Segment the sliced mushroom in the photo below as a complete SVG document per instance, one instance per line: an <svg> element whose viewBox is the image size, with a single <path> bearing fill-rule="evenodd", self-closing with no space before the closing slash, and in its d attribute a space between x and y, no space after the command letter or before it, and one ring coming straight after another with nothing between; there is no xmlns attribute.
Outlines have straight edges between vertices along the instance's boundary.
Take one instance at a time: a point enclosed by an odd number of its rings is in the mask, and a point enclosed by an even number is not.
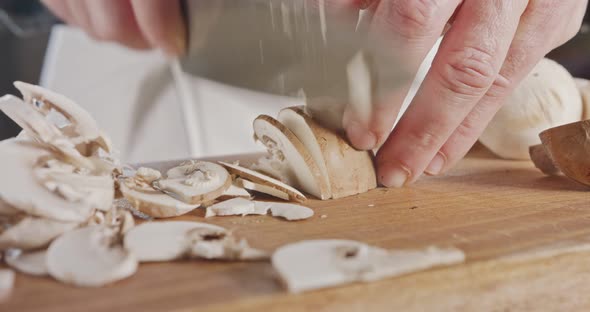
<svg viewBox="0 0 590 312"><path fill-rule="evenodd" d="M54 241L50 246L47 252L47 266L49 274L54 278L62 282L78 286L91 287L103 286L129 277L136 272L138 263L133 254L125 250L121 244L117 242L119 235L112 229L100 226L90 226L65 233Z"/></svg>
<svg viewBox="0 0 590 312"><path fill-rule="evenodd" d="M124 197L130 202L133 207L143 213L155 218L167 218L180 216L190 212L199 207L201 205L193 205L185 203L162 192L152 189L139 188L132 180L128 179L120 185L120 189Z"/></svg>
<svg viewBox="0 0 590 312"><path fill-rule="evenodd" d="M337 199L366 192L377 187L377 181L373 159L372 152L356 150L341 136L335 132L321 126L304 112L302 108L295 107L282 110L279 114L279 121L295 134L309 151L322 173L330 187L331 198Z"/></svg>
<svg viewBox="0 0 590 312"><path fill-rule="evenodd" d="M270 153L278 153L281 160L288 164L290 180L293 181L295 187L300 189L320 199L330 199L329 187L320 170L307 149L295 135L278 121L269 116L263 115L257 118L254 122L254 131L258 140L262 142L268 148Z"/></svg>
<svg viewBox="0 0 590 312"><path fill-rule="evenodd" d="M590 120L586 120L549 129L540 133L540 137L547 152L550 159L552 159L555 166L559 169L568 177L586 186L590 186L590 177L588 174L590 171L590 146L588 143L588 135L590 132Z"/></svg>
<svg viewBox="0 0 590 312"><path fill-rule="evenodd" d="M0 198L0 217L5 216L14 216L20 213L20 211L2 200L2 198Z"/></svg>
<svg viewBox="0 0 590 312"><path fill-rule="evenodd" d="M310 218L314 215L314 211L310 208L294 204L288 203L273 203L269 205L272 216L276 217L280 217L285 219L289 221L293 221L302 220Z"/></svg>
<svg viewBox="0 0 590 312"><path fill-rule="evenodd" d="M242 198L235 198L226 201L220 202L208 207L207 208L205 217L207 218L217 216L237 216L239 215L244 216L256 213L255 212L255 203L250 200Z"/></svg>
<svg viewBox="0 0 590 312"><path fill-rule="evenodd" d="M188 233L193 230L198 229L203 229L218 232L225 232L224 228L217 226L204 223L181 221L168 221L166 222L150 222L144 223L133 228L125 235L124 240L125 248L135 255L140 262L160 262L177 260L187 256L190 245Z"/></svg>
<svg viewBox="0 0 590 312"><path fill-rule="evenodd" d="M536 168L537 168L547 175L559 175L560 171L554 164L552 160L547 153L544 146L541 144L539 145L531 146L529 149L530 156Z"/></svg>
<svg viewBox="0 0 590 312"><path fill-rule="evenodd" d="M7 269L0 269L0 303L8 299L11 294L14 287L15 277L15 272L11 270Z"/></svg>
<svg viewBox="0 0 590 312"><path fill-rule="evenodd" d="M5 259L6 264L18 271L29 275L38 276L44 276L48 275L47 267L46 262L46 258L47 250L40 250L27 252L20 250L10 250L5 253Z"/></svg>
<svg viewBox="0 0 590 312"><path fill-rule="evenodd" d="M582 120L586 120L590 119L590 80L579 78L575 78L576 84L580 93L582 99L583 105L583 115Z"/></svg>
<svg viewBox="0 0 590 312"><path fill-rule="evenodd" d="M214 163L199 161L195 161L170 169L167 173L166 179L161 179L153 182L154 187L167 193L172 194L177 198L187 203L195 205L210 201L220 197L227 191L232 184L232 180L230 175L224 167Z"/></svg>
<svg viewBox="0 0 590 312"><path fill-rule="evenodd" d="M71 191L71 187L61 184L56 184L54 191L38 182L36 171L39 161L43 159L49 159L53 157L51 153L33 144L27 142L11 141L5 141L0 144L0 154L2 158L0 168L6 178L0 180L0 197L9 205L31 215L63 221L84 222L91 216L95 207L83 201L74 201L68 200L66 192Z"/></svg>
<svg viewBox="0 0 590 312"><path fill-rule="evenodd" d="M131 212L123 209L113 208L106 213L104 222L103 224L108 227L115 229L118 233L122 235L126 234L129 230L135 226L135 221L133 216Z"/></svg>
<svg viewBox="0 0 590 312"><path fill-rule="evenodd" d="M269 258L269 253L250 247L246 240L243 239L238 241L233 235L225 230L219 231L206 228L197 228L189 231L188 236L190 239L190 256L203 259L212 260L221 260L232 261L237 260L252 261L265 260Z"/></svg>
<svg viewBox="0 0 590 312"><path fill-rule="evenodd" d="M98 127L95 120L89 114L73 101L62 95L38 86L33 85L22 82L15 82L14 85L22 94L24 100L34 106L41 112L48 115L52 109L64 116L70 124L66 125L62 130L63 133L69 134L75 145L86 144L94 144L99 146L108 152L111 152L109 143L110 141ZM85 145L84 149L88 149Z"/></svg>
<svg viewBox="0 0 590 312"><path fill-rule="evenodd" d="M236 175L242 178L242 182L244 186L248 189L245 184L247 184L246 181L249 181L259 185L263 185L277 190L283 193L288 194L290 200L301 202L306 200L306 198L301 192L294 188L280 181L255 171L235 164L231 164L224 162L220 162L220 164L227 168L231 173ZM278 196L273 194L269 194L269 192L265 192L258 189L256 190L252 189L253 191L257 191L265 193L273 196L278 197Z"/></svg>
<svg viewBox="0 0 590 312"><path fill-rule="evenodd" d="M273 187L262 184L260 184L238 178L237 180L243 185L245 189L252 191L272 196L281 199L288 201L290 198L289 194L278 189Z"/></svg>
<svg viewBox="0 0 590 312"><path fill-rule="evenodd" d="M46 246L54 239L60 235L77 227L80 224L76 222L65 222L48 219L26 216L19 216L4 221L4 229L0 228L0 250L4 250L14 248L26 250L37 249Z"/></svg>
<svg viewBox="0 0 590 312"><path fill-rule="evenodd" d="M234 180L232 184L223 194L220 198L222 199L225 198L233 198L238 197L247 198L251 198L251 195L243 185L240 180L236 179L237 180Z"/></svg>
<svg viewBox="0 0 590 312"><path fill-rule="evenodd" d="M318 240L314 241L304 241L280 247L272 256L272 264L279 274L282 281L290 292L297 293L342 285L355 282L366 282L393 277L438 266L453 265L464 261L465 256L462 251L455 249L440 249L433 247L422 250L406 250L390 251L353 241L339 240Z"/></svg>

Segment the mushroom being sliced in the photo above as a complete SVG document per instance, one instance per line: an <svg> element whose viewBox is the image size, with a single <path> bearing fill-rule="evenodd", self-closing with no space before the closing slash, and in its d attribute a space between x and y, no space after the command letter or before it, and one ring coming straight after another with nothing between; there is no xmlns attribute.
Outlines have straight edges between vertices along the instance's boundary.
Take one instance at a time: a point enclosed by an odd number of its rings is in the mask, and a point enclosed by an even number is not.
<svg viewBox="0 0 590 312"><path fill-rule="evenodd" d="M54 278L62 282L78 286L91 287L100 287L129 277L136 272L138 263L133 254L125 250L121 244L117 242L118 238L116 231L102 226L90 226L66 233L58 238L49 247L47 253L47 266L49 274Z"/></svg>
<svg viewBox="0 0 590 312"><path fill-rule="evenodd" d="M230 175L225 168L215 163L199 161L195 161L170 169L167 173L166 179L161 179L153 182L153 186L158 189L170 194L186 203L197 205L217 199L221 196L229 189L232 184L232 180Z"/></svg>
<svg viewBox="0 0 590 312"><path fill-rule="evenodd" d="M542 144L529 147L529 153L534 164L536 168L537 168L547 175L559 175L560 171L554 164L552 159L551 159L546 151L544 146Z"/></svg>
<svg viewBox="0 0 590 312"><path fill-rule="evenodd" d="M6 228L0 231L0 250L4 250L14 248L26 250L37 249L45 246L58 236L77 227L80 224L76 222L65 222L27 216L13 218L13 220L6 220Z"/></svg>
<svg viewBox="0 0 590 312"><path fill-rule="evenodd" d="M288 195L288 199L300 202L306 201L306 198L301 192L294 188L280 181L255 171L238 165L224 162L218 162L222 165L228 169L231 173L236 175L242 178L243 184L248 184L245 182L250 181L256 184L261 185L278 190L279 191ZM272 196L276 196L275 194L271 194L268 192L257 190L252 189L253 191L257 191L262 192L268 194Z"/></svg>
<svg viewBox="0 0 590 312"><path fill-rule="evenodd" d="M35 251L25 252L21 250L10 250L5 253L5 259L6 264L18 271L29 275L36 276L44 276L48 275L47 267L46 262L46 250L41 250Z"/></svg>
<svg viewBox="0 0 590 312"><path fill-rule="evenodd" d="M108 152L111 152L109 143L110 139L106 138L91 115L70 99L62 95L41 87L22 82L15 82L14 85L21 93L25 102L29 103L45 114L49 114L52 109L64 116L71 123L63 128L62 132L69 134L76 145L83 144L96 144Z"/></svg>
<svg viewBox="0 0 590 312"><path fill-rule="evenodd" d="M331 198L337 199L366 192L377 187L377 181L373 159L372 152L356 150L338 134L321 126L304 112L302 108L295 107L282 110L279 114L279 121L297 136L313 157L330 187Z"/></svg>
<svg viewBox="0 0 590 312"><path fill-rule="evenodd" d="M581 96L583 104L583 115L582 120L586 120L590 119L590 80L579 78L575 78L575 81Z"/></svg>
<svg viewBox="0 0 590 312"><path fill-rule="evenodd" d="M68 195L76 189L70 185L55 183L51 185L43 184L38 181L37 171L40 161L44 159L50 159L54 156L49 152L29 142L11 141L0 142L0 154L2 158L0 168L6 177L11 179L0 179L0 197L9 205L31 215L63 221L84 222L92 215L94 207L82 200L78 201L68 200ZM54 186L53 191L46 186Z"/></svg>
<svg viewBox="0 0 590 312"><path fill-rule="evenodd" d="M280 217L285 219L289 221L293 221L302 220L310 218L314 215L314 211L310 208L294 204L288 203L270 203L270 209L272 216L276 217Z"/></svg>
<svg viewBox="0 0 590 312"><path fill-rule="evenodd" d="M465 256L462 251L455 249L440 249L433 247L421 250L406 250L390 251L353 241L339 240L318 240L314 241L304 241L280 247L272 256L272 263L289 292L297 293L342 285L355 282L366 282L393 277L438 266L453 265L464 261Z"/></svg>
<svg viewBox="0 0 590 312"><path fill-rule="evenodd" d="M253 124L257 139L265 145L271 154L274 154L288 166L290 179L295 184L294 186L322 200L330 198L329 187L318 166L313 159L309 152L297 137L288 129L276 120L269 116L264 115L257 117Z"/></svg>
<svg viewBox="0 0 590 312"><path fill-rule="evenodd" d="M190 243L188 235L189 232L196 229L202 229L215 232L225 232L224 228L217 226L204 223L181 221L169 221L165 222L152 222L144 223L133 228L125 235L124 240L125 248L135 255L140 262L162 262L180 259L186 256L190 247Z"/></svg>
<svg viewBox="0 0 590 312"><path fill-rule="evenodd" d="M590 146L588 143L588 135L590 132L590 120L586 120L565 125L549 129L540 133L540 137L550 159L552 159L555 166L563 172L568 177L586 186L590 186L590 177L587 172L590 172Z"/></svg>

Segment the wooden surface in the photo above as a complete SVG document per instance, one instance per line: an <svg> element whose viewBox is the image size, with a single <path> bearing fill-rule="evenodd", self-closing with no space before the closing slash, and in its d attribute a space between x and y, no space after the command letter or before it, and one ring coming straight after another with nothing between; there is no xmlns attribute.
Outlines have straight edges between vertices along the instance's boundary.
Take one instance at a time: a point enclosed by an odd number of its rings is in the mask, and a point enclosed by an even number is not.
<svg viewBox="0 0 590 312"><path fill-rule="evenodd" d="M358 284L300 295L288 295L278 283L270 263L228 263L198 261L155 264L142 264L137 274L129 279L102 289L79 289L57 283L48 278L35 278L18 275L14 292L8 301L0 305L0 311L207 311L391 311L397 309L407 311L435 310L440 311L486 310L493 311L520 310L587 310L590 304L590 253L584 251L590 249L590 206L586 189L562 177L545 177L528 162L503 161L490 158L485 152L475 152L446 177L423 179L415 185L401 190L380 189L355 197L325 202L309 201L308 205L316 211L313 219L294 223L263 216L214 218L205 220L234 230L236 234L249 240L252 246L270 250L284 244L306 239L333 238L354 239L387 248L419 248L431 245L458 247L467 253L468 262L460 266L431 270L369 284ZM203 221L203 212L199 211L181 219ZM553 252L566 254L548 258Z"/></svg>

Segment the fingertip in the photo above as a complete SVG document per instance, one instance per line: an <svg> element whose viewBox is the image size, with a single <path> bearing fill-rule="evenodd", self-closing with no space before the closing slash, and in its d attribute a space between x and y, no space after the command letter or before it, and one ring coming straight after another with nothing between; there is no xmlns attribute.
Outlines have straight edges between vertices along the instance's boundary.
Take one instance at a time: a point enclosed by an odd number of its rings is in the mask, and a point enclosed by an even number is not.
<svg viewBox="0 0 590 312"><path fill-rule="evenodd" d="M371 150L377 147L378 143L378 139L376 135L371 131L358 122L354 121L349 123L346 128L346 132L349 139L352 145L356 148L360 150Z"/></svg>
<svg viewBox="0 0 590 312"><path fill-rule="evenodd" d="M411 171L407 168L401 165L394 162L386 161L378 164L379 182L382 185L389 188L402 188L407 185L410 181L411 175Z"/></svg>

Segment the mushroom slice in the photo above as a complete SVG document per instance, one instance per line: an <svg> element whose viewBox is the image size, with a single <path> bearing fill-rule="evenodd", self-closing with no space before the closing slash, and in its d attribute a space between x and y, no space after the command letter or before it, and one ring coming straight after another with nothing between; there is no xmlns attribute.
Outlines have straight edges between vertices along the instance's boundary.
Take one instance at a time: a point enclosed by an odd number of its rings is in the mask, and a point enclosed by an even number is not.
<svg viewBox="0 0 590 312"><path fill-rule="evenodd" d="M190 243L187 235L191 230L200 229L205 229L211 231L222 232L226 229L217 226L204 223L181 221L168 221L166 222L149 222L141 224L131 229L124 237L124 245L126 249L135 255L140 262L162 262L175 260L185 257L190 247Z"/></svg>
<svg viewBox="0 0 590 312"><path fill-rule="evenodd" d="M207 208L205 217L207 218L217 216L244 216L252 214L255 212L255 203L250 200L242 198L236 198L217 203Z"/></svg>
<svg viewBox="0 0 590 312"><path fill-rule="evenodd" d="M574 78L575 81L581 96L583 104L583 116L582 120L586 120L590 119L590 80L579 78Z"/></svg>
<svg viewBox="0 0 590 312"><path fill-rule="evenodd" d="M304 241L280 247L272 256L272 264L287 288L290 292L297 293L358 282L369 282L410 273L438 266L453 265L464 261L465 256L462 251L455 249L440 249L433 247L422 250L405 250L391 251L367 245L359 242L343 240L316 240L314 241Z"/></svg>
<svg viewBox="0 0 590 312"><path fill-rule="evenodd" d="M330 198L329 187L318 166L313 159L309 152L297 137L288 129L279 122L271 117L266 115L260 115L253 123L254 129L257 139L265 145L271 154L273 153L278 154L279 159L283 160L288 167L289 175L295 186L312 195L323 200Z"/></svg>
<svg viewBox="0 0 590 312"><path fill-rule="evenodd" d="M65 133L69 133L71 138L81 142L75 142L77 145L83 143L97 144L107 152L111 152L110 147L107 142L111 141L103 135L97 124L90 114L70 99L62 95L41 87L22 82L15 82L14 86L22 93L24 101L35 106L43 113L48 114L52 109L63 115L70 123L61 131Z"/></svg>
<svg viewBox="0 0 590 312"><path fill-rule="evenodd" d="M536 168L537 168L547 175L559 175L560 171L554 164L552 160L547 153L544 146L542 144L529 147L529 153L534 164Z"/></svg>
<svg viewBox="0 0 590 312"><path fill-rule="evenodd" d="M155 218L167 218L180 216L190 212L199 207L201 205L193 205L185 203L162 192L154 189L137 188L131 179L127 179L120 185L120 189L124 197L130 202L133 207L143 213Z"/></svg>
<svg viewBox="0 0 590 312"><path fill-rule="evenodd" d="M250 193L247 190L243 185L244 184L240 181L242 180L235 179L237 180L234 180L231 186L225 191L221 197L222 198L231 198L240 197L250 199L251 197Z"/></svg>
<svg viewBox="0 0 590 312"><path fill-rule="evenodd" d="M262 184L260 184L238 178L237 180L243 185L245 189L256 192L261 193L275 197L281 199L288 201L290 198L288 194L276 188Z"/></svg>
<svg viewBox="0 0 590 312"><path fill-rule="evenodd" d="M118 240L117 231L101 226L91 226L66 233L54 241L47 250L47 266L49 274L54 278L62 282L78 286L91 287L97 287L112 283L129 277L136 272L138 263L133 254L125 250Z"/></svg>
<svg viewBox="0 0 590 312"><path fill-rule="evenodd" d="M5 254L5 259L6 264L18 271L22 273L35 276L44 276L48 275L46 263L46 250L42 250L26 252L21 250L14 249L8 250Z"/></svg>
<svg viewBox="0 0 590 312"><path fill-rule="evenodd" d="M190 255L193 257L210 260L225 260L229 261L238 260L256 261L261 260L265 260L269 258L269 254L263 251L250 247L246 240L243 239L238 241L233 235L225 230L215 230L203 228L197 228L189 231L188 235L191 241Z"/></svg>
<svg viewBox="0 0 590 312"><path fill-rule="evenodd" d="M58 236L77 227L80 224L76 222L65 222L48 219L26 216L21 217L16 217L11 220L5 220L5 229L0 231L0 250L4 250L12 248L16 248L26 250L37 249L45 246Z"/></svg>
<svg viewBox="0 0 590 312"><path fill-rule="evenodd" d="M135 226L135 221L133 216L131 212L126 210L120 209L114 207L106 213L104 223L107 226L116 229L118 233L123 235L127 233L129 230Z"/></svg>
<svg viewBox="0 0 590 312"><path fill-rule="evenodd" d="M288 203L273 203L269 205L272 216L276 217L280 217L285 219L289 221L293 221L302 220L310 218L314 215L314 211L310 208L294 204Z"/></svg>
<svg viewBox="0 0 590 312"><path fill-rule="evenodd" d="M294 188L280 181L250 169L234 164L223 162L218 162L228 169L232 173L242 178L241 182L246 189L249 189L248 186L252 186L251 190L260 192L287 200L288 199L300 202L306 201L306 197L301 192ZM269 190L268 188L276 189L279 193ZM280 197L287 193L288 198ZM264 188L254 186L259 185L264 186ZM255 184L246 183L251 182Z"/></svg>
<svg viewBox="0 0 590 312"><path fill-rule="evenodd" d="M211 201L221 196L229 189L232 184L231 176L225 168L215 163L198 161L192 161L192 162L170 169L167 173L166 179L161 179L153 182L154 187L174 196L187 203L195 205Z"/></svg>
<svg viewBox="0 0 590 312"><path fill-rule="evenodd" d="M568 177L586 186L590 186L590 177L587 172L590 172L590 146L588 143L588 133L590 133L590 120L586 120L565 125L549 129L540 133L540 137L544 145L549 158L553 160L554 165L564 173Z"/></svg>
<svg viewBox="0 0 590 312"><path fill-rule="evenodd" d="M35 170L40 160L53 157L51 153L29 142L11 141L0 142L0 154L2 158L0 169L8 179L0 179L0 197L9 205L31 215L63 221L84 222L92 215L94 207L81 201L71 201L58 192L54 192L38 182Z"/></svg>
<svg viewBox="0 0 590 312"><path fill-rule="evenodd" d="M15 272L11 270L7 269L0 269L0 303L8 298L11 294L14 287L15 277Z"/></svg>
<svg viewBox="0 0 590 312"><path fill-rule="evenodd" d="M338 134L319 125L316 121L306 114L301 107L285 108L279 114L279 121L297 136L310 153L322 172L325 182L330 185L331 198L337 199L366 192L377 187L377 181L373 159L372 152L356 150Z"/></svg>
<svg viewBox="0 0 590 312"><path fill-rule="evenodd" d="M2 198L0 198L0 217L5 216L14 216L20 213L20 211L2 200Z"/></svg>

